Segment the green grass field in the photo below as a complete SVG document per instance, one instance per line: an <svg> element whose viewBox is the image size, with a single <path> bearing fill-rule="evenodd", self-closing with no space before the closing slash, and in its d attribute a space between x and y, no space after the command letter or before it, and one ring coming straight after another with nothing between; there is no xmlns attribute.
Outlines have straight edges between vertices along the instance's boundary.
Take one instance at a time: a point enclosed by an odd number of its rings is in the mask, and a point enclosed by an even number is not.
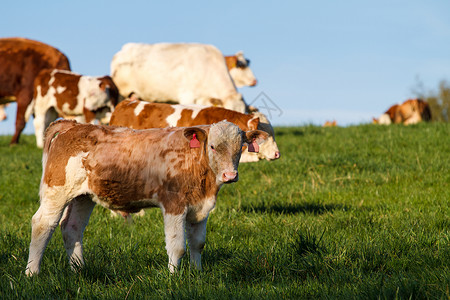
<svg viewBox="0 0 450 300"><path fill-rule="evenodd" d="M386 126L364 125L341 128L302 127L276 128L276 135L282 156L278 161L240 164L239 183L224 186L220 192L216 208L210 215L207 230L207 242L202 259L204 271L191 270L186 256L178 273L170 276L167 267L162 216L159 209L149 209L144 217L136 218L131 226L119 218L111 218L109 211L97 206L94 210L84 236L84 251L86 266L77 273L70 271L59 228L55 233L45 252L40 275L32 278L24 276L31 230L30 221L39 204L38 194L41 171L41 151L35 147L34 136L23 136L20 146L8 147L10 136L0 136L0 298L72 298L93 299L98 298L127 299L155 298L254 299L262 298L305 299L335 298L346 299L448 299L450 280L450 124L432 123L409 126Z"/></svg>

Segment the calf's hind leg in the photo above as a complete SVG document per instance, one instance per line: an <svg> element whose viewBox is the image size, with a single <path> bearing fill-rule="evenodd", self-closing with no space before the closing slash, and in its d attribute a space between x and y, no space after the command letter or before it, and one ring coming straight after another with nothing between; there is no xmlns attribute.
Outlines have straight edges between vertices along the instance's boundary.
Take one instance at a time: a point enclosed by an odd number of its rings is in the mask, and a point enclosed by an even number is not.
<svg viewBox="0 0 450 300"><path fill-rule="evenodd" d="M61 218L65 206L65 202L63 202L59 205L55 201L47 201L45 198L41 200L41 204L38 210L32 218L32 231L28 262L26 267L25 274L29 276L34 274L38 274L40 270L40 266L44 251L51 237ZM48 203L51 202L51 205Z"/></svg>
<svg viewBox="0 0 450 300"><path fill-rule="evenodd" d="M62 218L60 224L65 247L72 270L76 270L77 266L84 266L82 241L83 237L83 233L86 227L95 204L88 195L84 195L76 198L66 207Z"/></svg>
<svg viewBox="0 0 450 300"><path fill-rule="evenodd" d="M205 244L206 236L206 231L207 217L204 220L198 223L194 223L186 222L186 230L188 243L189 247L190 257L190 263L194 265L198 270L202 270L201 263L201 254L203 250Z"/></svg>

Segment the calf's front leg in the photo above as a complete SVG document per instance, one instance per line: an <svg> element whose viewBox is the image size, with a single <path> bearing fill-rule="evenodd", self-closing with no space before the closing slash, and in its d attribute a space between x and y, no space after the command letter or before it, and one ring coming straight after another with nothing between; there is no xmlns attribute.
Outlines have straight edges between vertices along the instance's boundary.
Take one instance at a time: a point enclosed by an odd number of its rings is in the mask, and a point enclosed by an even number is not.
<svg viewBox="0 0 450 300"><path fill-rule="evenodd" d="M164 213L164 222L165 236L166 248L169 259L168 267L170 272L174 273L178 267L181 259L184 255L186 250L186 240L184 232L185 231L186 213L184 213L175 215L166 213Z"/></svg>

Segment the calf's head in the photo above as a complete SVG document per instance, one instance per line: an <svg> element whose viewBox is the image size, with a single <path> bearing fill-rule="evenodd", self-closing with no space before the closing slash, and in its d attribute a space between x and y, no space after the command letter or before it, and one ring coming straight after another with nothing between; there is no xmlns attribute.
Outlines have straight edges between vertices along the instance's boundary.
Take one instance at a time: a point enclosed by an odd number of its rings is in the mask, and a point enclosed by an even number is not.
<svg viewBox="0 0 450 300"><path fill-rule="evenodd" d="M245 150L242 155L241 162L255 162L261 160L259 159L274 160L280 158L280 153L279 149L275 140L275 136L273 128L270 122L267 117L263 114L259 112L253 112L253 118L248 121L247 125L249 130L253 130L257 129L265 132L268 134L268 138L266 140L261 146L258 153L252 153Z"/></svg>
<svg viewBox="0 0 450 300"><path fill-rule="evenodd" d="M231 122L223 121L210 126L209 133L198 127L190 127L185 129L184 135L189 141L198 140L199 146L207 156L208 162L210 167L216 176L216 183L218 184L235 182L238 181L238 166L242 150L242 146L254 143L261 144L269 137L266 132L255 130L245 132Z"/></svg>

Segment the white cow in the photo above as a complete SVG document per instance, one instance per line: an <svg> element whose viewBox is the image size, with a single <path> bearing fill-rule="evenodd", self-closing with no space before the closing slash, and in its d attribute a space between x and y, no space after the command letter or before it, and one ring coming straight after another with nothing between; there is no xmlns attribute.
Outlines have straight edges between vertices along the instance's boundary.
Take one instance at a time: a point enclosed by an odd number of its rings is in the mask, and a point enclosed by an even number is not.
<svg viewBox="0 0 450 300"><path fill-rule="evenodd" d="M128 43L124 45L120 51L115 54L111 63L111 74L122 96L126 97L133 92L141 99L150 102L174 102L182 104L199 104L209 106L218 106L244 113L247 108L241 94L237 92L236 87L228 71L224 56L216 47L209 45L192 43L188 44L173 44L169 43L147 44Z"/></svg>

